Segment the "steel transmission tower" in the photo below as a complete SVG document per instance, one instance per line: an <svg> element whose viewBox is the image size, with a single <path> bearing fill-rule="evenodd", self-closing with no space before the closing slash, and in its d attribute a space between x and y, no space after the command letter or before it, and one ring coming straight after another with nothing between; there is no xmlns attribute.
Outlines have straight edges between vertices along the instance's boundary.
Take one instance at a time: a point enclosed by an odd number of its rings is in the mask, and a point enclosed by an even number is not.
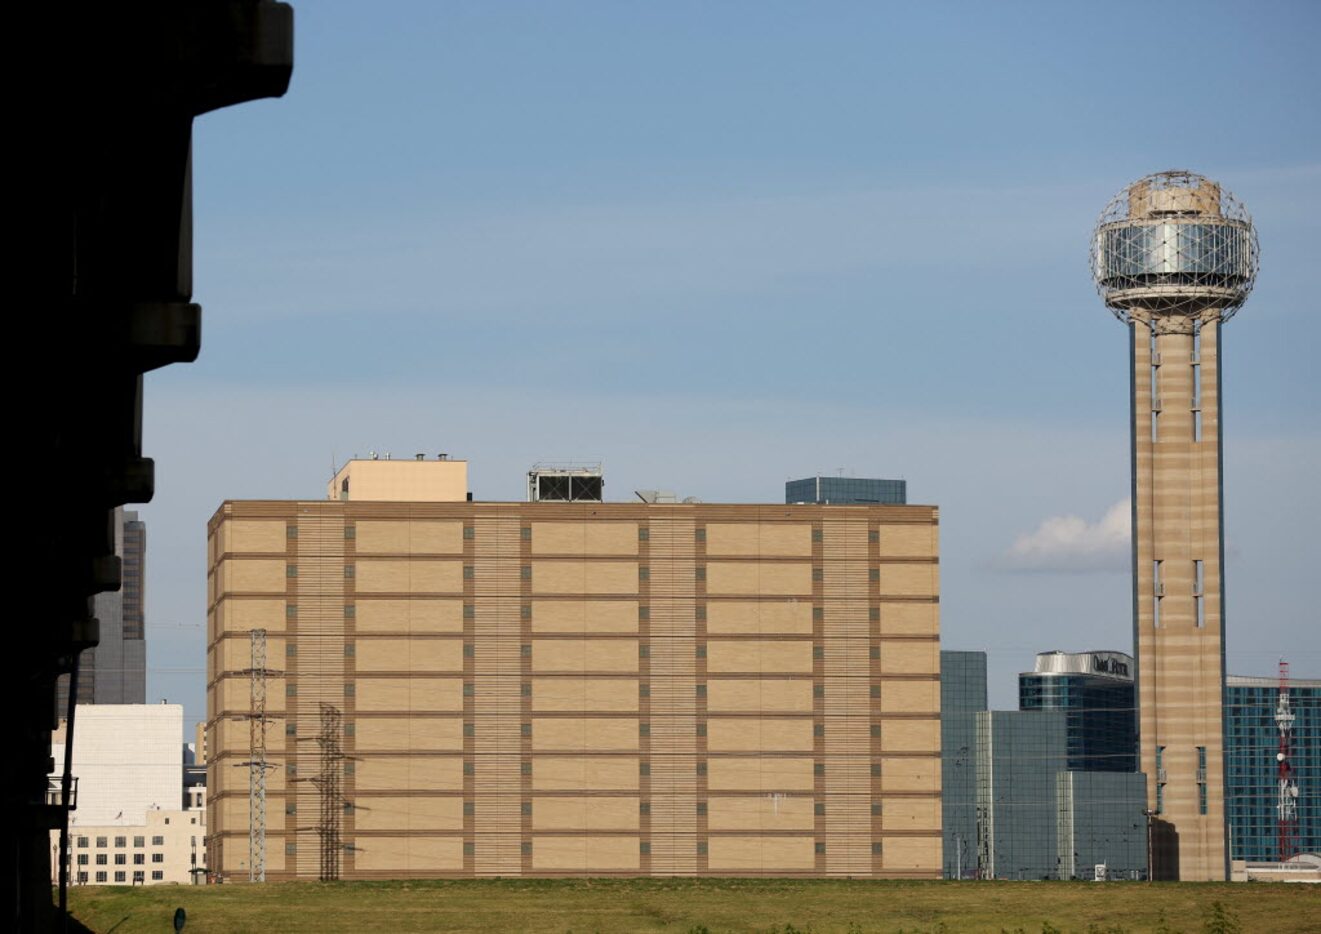
<svg viewBox="0 0 1321 934"><path fill-rule="evenodd" d="M1258 264L1257 236L1246 209L1214 181L1187 171L1171 171L1145 177L1126 187L1104 210L1092 237L1091 269L1103 301L1130 330L1133 584L1141 769L1148 777L1148 808L1155 813L1152 879L1223 880L1227 877L1222 718L1224 675L1222 454L1219 349L1222 324L1242 306L1254 285Z"/></svg>
<svg viewBox="0 0 1321 934"><path fill-rule="evenodd" d="M276 766L267 761L266 736L266 725L270 719L266 715L267 676L277 673L266 667L266 629L255 629L250 632L251 666L246 673L250 675L250 712L245 718L249 723L250 744L248 761L238 764L249 769L249 882L265 882L266 826L266 772Z"/></svg>
<svg viewBox="0 0 1321 934"><path fill-rule="evenodd" d="M1297 813L1298 787L1292 773L1291 752L1292 730L1295 718L1290 706L1289 685L1289 663L1281 659L1279 666L1279 686L1275 720L1279 733L1279 745L1277 755L1278 789L1277 807L1279 860L1282 864L1294 856L1295 840L1297 829Z"/></svg>
<svg viewBox="0 0 1321 934"><path fill-rule="evenodd" d="M320 706L320 730L317 740L320 747L321 768L319 776L314 781L320 793L320 820L317 830L320 842L320 881L337 881L340 875L341 831L344 802L342 794L340 777L344 755L341 748L342 716L340 709L323 702Z"/></svg>

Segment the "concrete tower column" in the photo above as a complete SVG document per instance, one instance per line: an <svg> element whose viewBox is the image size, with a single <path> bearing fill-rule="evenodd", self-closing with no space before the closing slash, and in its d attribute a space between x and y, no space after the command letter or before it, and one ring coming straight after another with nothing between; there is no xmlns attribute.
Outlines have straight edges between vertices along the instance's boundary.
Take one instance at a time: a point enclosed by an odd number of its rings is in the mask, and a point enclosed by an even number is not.
<svg viewBox="0 0 1321 934"><path fill-rule="evenodd" d="M1220 595L1222 514L1216 353L1218 318L1134 313L1132 323L1134 492L1135 619L1142 770L1148 775L1148 805L1159 821L1156 874L1187 880L1222 879L1226 876L1222 747L1223 632Z"/></svg>

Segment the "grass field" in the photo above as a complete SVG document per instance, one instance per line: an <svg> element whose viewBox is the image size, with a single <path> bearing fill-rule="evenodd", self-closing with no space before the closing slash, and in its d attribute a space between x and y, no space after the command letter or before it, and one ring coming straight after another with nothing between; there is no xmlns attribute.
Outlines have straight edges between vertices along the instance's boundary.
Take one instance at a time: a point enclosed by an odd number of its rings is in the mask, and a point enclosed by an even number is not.
<svg viewBox="0 0 1321 934"><path fill-rule="evenodd" d="M486 880L362 883L290 883L218 886L84 887L69 892L73 915L96 934L170 931L175 908L187 909L187 934L297 934L454 931L567 932L669 932L699 934L730 932L905 934L984 932L1016 934L1119 934L1231 932L1246 934L1318 934L1321 930L1321 886L1276 884L986 883L736 880ZM1222 905L1230 921L1216 926L1211 917L1214 903Z"/></svg>

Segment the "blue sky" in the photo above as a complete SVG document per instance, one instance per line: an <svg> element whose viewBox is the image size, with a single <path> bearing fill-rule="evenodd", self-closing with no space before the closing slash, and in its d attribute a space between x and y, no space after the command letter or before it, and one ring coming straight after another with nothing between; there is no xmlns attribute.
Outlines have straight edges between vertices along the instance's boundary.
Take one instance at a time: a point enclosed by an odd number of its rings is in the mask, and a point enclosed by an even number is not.
<svg viewBox="0 0 1321 934"><path fill-rule="evenodd" d="M1086 267L1088 232L1110 196L1139 175L1177 166L1213 175L1245 202L1261 230L1263 261L1257 292L1227 329L1224 352L1230 670L1268 674L1283 653L1298 673L1321 677L1321 614L1307 584L1315 575L1321 397L1314 358L1321 336L1312 272L1321 249L1321 4L872 3L301 3L297 4L297 64L289 95L202 117L195 131L196 298L206 308L202 359L148 377L146 448L158 461L157 499L142 510L149 523L149 696L185 702L189 718L203 717L204 522L224 498L319 497L333 459L370 451L444 451L469 458L477 498L518 499L524 469L538 459L603 458L610 498L655 486L720 501L776 501L785 478L830 472L907 477L912 500L941 505L944 645L991 651L992 701L1014 706L1014 677L1040 649L1124 648L1130 643L1129 582L1106 514L1128 494L1126 334L1095 298Z"/></svg>

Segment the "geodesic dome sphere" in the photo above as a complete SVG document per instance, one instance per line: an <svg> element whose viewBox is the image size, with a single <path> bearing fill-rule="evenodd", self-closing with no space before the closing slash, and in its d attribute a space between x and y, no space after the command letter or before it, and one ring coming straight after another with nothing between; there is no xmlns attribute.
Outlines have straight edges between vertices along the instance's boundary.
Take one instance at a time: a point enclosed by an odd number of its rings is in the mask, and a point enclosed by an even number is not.
<svg viewBox="0 0 1321 934"><path fill-rule="evenodd" d="M1189 171L1166 171L1141 178L1120 192L1101 214L1092 238L1091 269L1099 294L1120 320L1127 322L1133 309L1159 314L1192 315L1215 312L1223 322L1244 304L1254 285L1259 261L1258 239L1244 205L1215 182Z"/></svg>

